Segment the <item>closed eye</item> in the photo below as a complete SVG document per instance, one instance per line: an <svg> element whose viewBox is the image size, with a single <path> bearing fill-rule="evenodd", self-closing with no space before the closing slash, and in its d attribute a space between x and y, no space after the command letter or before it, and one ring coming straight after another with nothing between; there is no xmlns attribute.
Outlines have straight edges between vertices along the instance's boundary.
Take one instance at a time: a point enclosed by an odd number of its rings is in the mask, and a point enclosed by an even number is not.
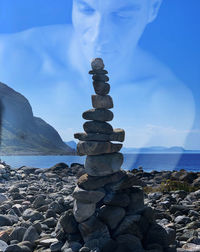
<svg viewBox="0 0 200 252"><path fill-rule="evenodd" d="M85 3L79 3L78 6L79 11L80 11L86 14L90 14L94 13L95 10Z"/></svg>

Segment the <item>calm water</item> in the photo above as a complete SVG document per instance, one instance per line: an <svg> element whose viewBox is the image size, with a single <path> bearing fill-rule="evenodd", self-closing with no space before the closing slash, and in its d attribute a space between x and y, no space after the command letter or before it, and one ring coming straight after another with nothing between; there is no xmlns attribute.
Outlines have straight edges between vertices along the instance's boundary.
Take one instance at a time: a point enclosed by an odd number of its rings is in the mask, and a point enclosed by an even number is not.
<svg viewBox="0 0 200 252"><path fill-rule="evenodd" d="M175 169L178 170L183 169L191 171L200 171L200 153L186 153L182 154L172 153L164 153L155 154L157 153L149 154L151 153L146 154L124 154L124 162L122 168L125 169L130 169L137 168L142 166L144 170L148 171L155 170L171 170ZM79 163L84 164L85 157L73 156L2 156L1 159L10 165L14 168L20 167L24 165L32 167L42 168L46 168L50 167L59 162L64 162L69 165L75 162Z"/></svg>

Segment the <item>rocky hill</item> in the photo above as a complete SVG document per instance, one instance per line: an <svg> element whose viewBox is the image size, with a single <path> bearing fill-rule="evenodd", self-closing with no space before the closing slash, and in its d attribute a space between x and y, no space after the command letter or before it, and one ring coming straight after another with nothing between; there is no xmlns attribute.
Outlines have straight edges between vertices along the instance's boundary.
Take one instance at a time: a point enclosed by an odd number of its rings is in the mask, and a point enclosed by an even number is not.
<svg viewBox="0 0 200 252"><path fill-rule="evenodd" d="M74 150L65 144L62 140L58 133L55 129L40 118L34 116L32 110L31 106L28 100L22 95L6 85L0 82L0 119L1 132L0 137L0 155L56 155L73 154Z"/></svg>

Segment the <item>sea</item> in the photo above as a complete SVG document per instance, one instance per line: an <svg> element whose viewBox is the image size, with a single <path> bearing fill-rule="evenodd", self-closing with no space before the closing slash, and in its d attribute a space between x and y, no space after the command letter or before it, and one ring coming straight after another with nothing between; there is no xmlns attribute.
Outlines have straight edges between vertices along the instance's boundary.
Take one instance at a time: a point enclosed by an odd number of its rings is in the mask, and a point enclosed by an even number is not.
<svg viewBox="0 0 200 252"><path fill-rule="evenodd" d="M144 171L148 171L149 172L153 170L159 171L164 170L168 170L170 171L175 170L179 170L184 169L188 171L200 172L200 153L138 153L140 154L134 153L130 153L128 154L124 154L124 161L121 169L127 170L131 170L135 168L139 168L142 167ZM40 168L47 168L51 167L57 163L64 162L70 166L73 162L74 163L84 164L85 160L85 155L84 157L76 156L1 156L0 159L8 164L13 168L18 168L22 166L26 166Z"/></svg>

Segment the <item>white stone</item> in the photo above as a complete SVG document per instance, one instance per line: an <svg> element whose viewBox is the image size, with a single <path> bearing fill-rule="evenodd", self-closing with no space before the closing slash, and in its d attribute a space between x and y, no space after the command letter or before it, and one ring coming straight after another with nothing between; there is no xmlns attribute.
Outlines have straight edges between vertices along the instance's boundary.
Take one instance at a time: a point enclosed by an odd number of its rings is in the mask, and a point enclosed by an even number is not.
<svg viewBox="0 0 200 252"><path fill-rule="evenodd" d="M2 240L0 240L0 251L5 251L8 246L7 243Z"/></svg>

